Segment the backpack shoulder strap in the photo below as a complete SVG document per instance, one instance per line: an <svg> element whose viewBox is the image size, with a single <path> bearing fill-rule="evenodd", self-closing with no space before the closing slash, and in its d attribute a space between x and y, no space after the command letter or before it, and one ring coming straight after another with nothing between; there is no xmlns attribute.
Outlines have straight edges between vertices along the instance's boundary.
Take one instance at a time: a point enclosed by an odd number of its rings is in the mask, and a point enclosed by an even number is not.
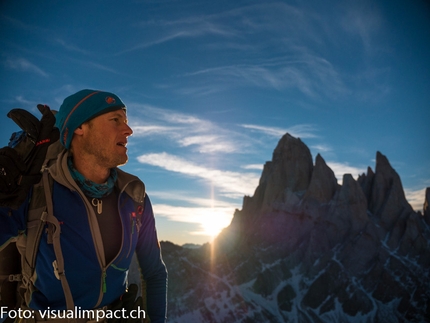
<svg viewBox="0 0 430 323"><path fill-rule="evenodd" d="M56 260L52 263L54 270L55 277L60 280L63 290L66 302L66 306L68 310L74 310L74 303L72 293L66 277L64 267L64 259L61 247L60 240L60 236L61 230L60 225L57 219L53 213L53 206L51 190L50 183L49 185L48 171L44 170L42 177L43 182L45 190L46 201L47 211L48 235L48 243L52 243L53 245Z"/></svg>
<svg viewBox="0 0 430 323"><path fill-rule="evenodd" d="M39 247L40 239L44 228L46 224L47 216L45 194L43 180L40 181L40 182L34 185L27 218L27 232L26 236L21 236L18 240L17 245L20 252L25 258L25 261L22 261L22 265L23 279L30 278L33 273L37 251Z"/></svg>
<svg viewBox="0 0 430 323"><path fill-rule="evenodd" d="M27 215L27 234L19 237L17 242L17 246L22 258L21 265L24 283L24 287L29 284L30 281L25 281L30 279L34 273L35 261L41 236L47 220L47 201L52 199L51 193L53 185L53 180L51 176L48 177L48 185L45 185L43 175L41 179L37 184L34 184ZM55 158L56 147L52 147L60 141L58 141L49 147L41 170L43 174L47 173L46 168Z"/></svg>
<svg viewBox="0 0 430 323"><path fill-rule="evenodd" d="M29 208L27 216L27 233L19 236L16 243L16 247L21 255L21 283L19 293L21 297L21 302L28 302L31 295L34 290L35 273L34 272L36 257L39 246L41 236L46 223L47 217L45 195L43 181L42 179L38 183L34 185L31 199L29 204Z"/></svg>
<svg viewBox="0 0 430 323"><path fill-rule="evenodd" d="M53 263L53 273L61 282L63 288L67 309L74 309L74 303L70 288L65 275L64 266L64 260L60 243L60 233L61 231L59 223L53 212L52 191L53 185L53 181L46 166L53 157L48 156L42 169L42 180L33 187L33 192L29 207L27 223L27 236L22 235L17 242L17 246L21 254L22 278L23 294L23 298L28 305L31 298L31 294L35 290L34 283L36 278L35 269L36 256L44 228L47 228L48 243L53 245L56 260Z"/></svg>

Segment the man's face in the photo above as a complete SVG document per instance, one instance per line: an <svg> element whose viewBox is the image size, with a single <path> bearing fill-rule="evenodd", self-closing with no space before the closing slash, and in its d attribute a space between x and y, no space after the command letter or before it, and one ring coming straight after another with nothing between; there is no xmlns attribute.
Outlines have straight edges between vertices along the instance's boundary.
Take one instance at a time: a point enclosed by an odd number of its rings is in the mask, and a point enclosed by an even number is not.
<svg viewBox="0 0 430 323"><path fill-rule="evenodd" d="M127 138L132 135L133 131L127 124L127 118L124 110L120 109L115 111L109 112L96 117L82 125L84 132L82 147L83 152L91 158L96 163L103 167L110 168L125 164L128 160L126 144L127 144Z"/></svg>

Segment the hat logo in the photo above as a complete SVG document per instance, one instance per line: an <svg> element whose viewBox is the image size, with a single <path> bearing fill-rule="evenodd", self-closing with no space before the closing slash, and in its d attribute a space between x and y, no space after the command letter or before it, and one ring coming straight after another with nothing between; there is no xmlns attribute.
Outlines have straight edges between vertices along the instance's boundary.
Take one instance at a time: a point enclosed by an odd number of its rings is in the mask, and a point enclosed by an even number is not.
<svg viewBox="0 0 430 323"><path fill-rule="evenodd" d="M117 101L112 97L109 96L105 98L105 101L109 104L113 104Z"/></svg>

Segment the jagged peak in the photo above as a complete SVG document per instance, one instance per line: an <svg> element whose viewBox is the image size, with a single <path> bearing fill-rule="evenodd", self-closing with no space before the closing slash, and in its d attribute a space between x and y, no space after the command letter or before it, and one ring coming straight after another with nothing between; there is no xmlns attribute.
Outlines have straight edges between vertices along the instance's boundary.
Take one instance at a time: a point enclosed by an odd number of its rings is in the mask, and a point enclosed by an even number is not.
<svg viewBox="0 0 430 323"><path fill-rule="evenodd" d="M315 165L312 174L311 180L308 188L303 198L304 204L313 200L317 201L321 203L326 203L330 201L335 193L338 186L337 180L335 174L331 169L326 163L322 156L318 153L315 159Z"/></svg>
<svg viewBox="0 0 430 323"><path fill-rule="evenodd" d="M296 138L287 133L280 139L280 140L274 151L272 160L275 177L280 179L283 183L284 187L282 189L288 188L292 191L303 191L307 189L311 178L313 167L312 157L309 149L306 144L301 141L300 138Z"/></svg>
<svg viewBox="0 0 430 323"><path fill-rule="evenodd" d="M315 159L315 167L328 167L324 159L320 154L321 153L317 153L317 155Z"/></svg>
<svg viewBox="0 0 430 323"><path fill-rule="evenodd" d="M387 157L378 151L376 155L376 163L375 172L371 187L371 193L369 197L369 211L379 219L382 226L387 232L391 230L398 220L407 213L413 211L406 199L400 177L390 164Z"/></svg>
<svg viewBox="0 0 430 323"><path fill-rule="evenodd" d="M387 157L378 151L377 150L376 159L376 164L374 176L375 176L375 180L377 185L373 185L374 187L377 186L384 192L388 192L394 188L402 192L403 193L399 195L404 195L403 187L399 176L395 170L392 167ZM378 196L373 195L372 198L376 198Z"/></svg>
<svg viewBox="0 0 430 323"><path fill-rule="evenodd" d="M260 211L271 207L273 203L282 201L286 190L293 192L304 191L308 188L311 179L313 168L313 163L311 154L309 148L298 138L293 137L287 132L279 141L273 153L272 161L266 162L260 180L259 184L255 191L254 196L247 200L243 208L244 210L251 209Z"/></svg>
<svg viewBox="0 0 430 323"><path fill-rule="evenodd" d="M292 136L287 132L279 141L273 153L272 161L275 162L280 158L294 159L298 157L286 153L293 153L310 154L309 149L306 144L302 142L300 138L296 138Z"/></svg>
<svg viewBox="0 0 430 323"><path fill-rule="evenodd" d="M339 195L343 200L349 204L365 203L366 205L366 199L364 194L358 182L354 179L352 175L347 173L343 175L343 185L341 186Z"/></svg>
<svg viewBox="0 0 430 323"><path fill-rule="evenodd" d="M388 171L394 171L387 157L384 155L379 151L377 151L376 156L376 163L375 172Z"/></svg>

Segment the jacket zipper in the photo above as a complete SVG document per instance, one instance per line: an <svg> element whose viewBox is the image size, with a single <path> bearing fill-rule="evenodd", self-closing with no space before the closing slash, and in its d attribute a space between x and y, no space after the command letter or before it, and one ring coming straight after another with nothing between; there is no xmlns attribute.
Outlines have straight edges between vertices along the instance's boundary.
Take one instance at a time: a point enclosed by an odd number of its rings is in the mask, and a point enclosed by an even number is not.
<svg viewBox="0 0 430 323"><path fill-rule="evenodd" d="M97 257L101 270L101 280L99 296L94 308L97 308L103 300L103 297L107 290L106 282L107 270L110 264L105 264L105 258L103 245L99 226L98 225L94 209L92 207L89 201L81 191L75 182L74 187L76 191L81 198L84 203L87 213L91 234ZM97 234L95 228L99 229ZM96 239L96 234L100 238ZM97 242L100 241L100 243Z"/></svg>
<svg viewBox="0 0 430 323"><path fill-rule="evenodd" d="M106 281L107 272L106 274L106 268L104 268L102 272L102 282L101 284L102 288L102 292L103 294L106 293L107 290Z"/></svg>

